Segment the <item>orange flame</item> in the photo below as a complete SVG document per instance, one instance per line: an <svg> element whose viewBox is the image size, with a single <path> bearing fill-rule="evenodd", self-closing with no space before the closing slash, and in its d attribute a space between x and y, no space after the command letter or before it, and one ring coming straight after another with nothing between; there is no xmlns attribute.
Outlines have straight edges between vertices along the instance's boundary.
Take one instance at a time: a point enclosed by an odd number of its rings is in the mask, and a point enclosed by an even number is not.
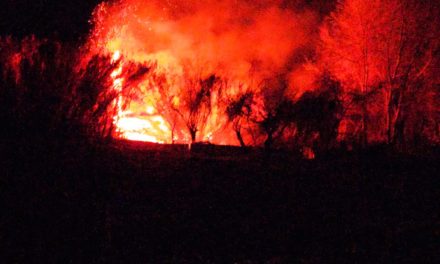
<svg viewBox="0 0 440 264"><path fill-rule="evenodd" d="M161 80L157 80L152 76L148 76L137 85L138 94L135 99L121 96L116 100L117 113L114 118L117 135L125 139L165 143L179 142L184 143L189 142L188 120L184 120L182 112L177 111L187 103L189 79L202 80L208 76L214 75L229 83L223 85L222 92L212 92L209 97L210 105L207 118L197 120L200 126L196 128L197 141L206 141L218 144L238 145L236 135L228 121L225 104L223 96L238 94L240 85L256 90L255 84L266 78L277 76L284 71L289 58L297 48L303 47L309 40L307 31L314 22L314 16L312 12L296 13L283 7L280 1L265 1L260 5L232 0L219 1L209 0L205 2L176 0L170 1L158 1L121 0L111 3L102 3L95 10L93 16L94 30L90 39L91 47L112 55L111 63L118 62L122 65L112 73L113 89L120 93L128 80L124 79L122 63L127 62L146 63L154 65L155 75L165 75ZM163 94L163 85L168 88L168 94ZM243 134L249 140L254 136ZM164 100L167 105L160 105Z"/></svg>

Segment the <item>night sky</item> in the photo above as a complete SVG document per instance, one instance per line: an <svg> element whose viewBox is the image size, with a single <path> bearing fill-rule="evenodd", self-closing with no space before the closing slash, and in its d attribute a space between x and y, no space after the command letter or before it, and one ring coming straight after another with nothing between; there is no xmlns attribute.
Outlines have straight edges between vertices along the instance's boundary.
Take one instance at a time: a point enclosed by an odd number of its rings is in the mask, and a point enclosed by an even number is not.
<svg viewBox="0 0 440 264"><path fill-rule="evenodd" d="M63 40L75 40L87 33L89 29L88 21L94 7L101 1L99 0L71 0L67 1L51 0L4 0L0 10L0 35L11 35L19 38L27 35L34 34L40 37L55 36Z"/></svg>

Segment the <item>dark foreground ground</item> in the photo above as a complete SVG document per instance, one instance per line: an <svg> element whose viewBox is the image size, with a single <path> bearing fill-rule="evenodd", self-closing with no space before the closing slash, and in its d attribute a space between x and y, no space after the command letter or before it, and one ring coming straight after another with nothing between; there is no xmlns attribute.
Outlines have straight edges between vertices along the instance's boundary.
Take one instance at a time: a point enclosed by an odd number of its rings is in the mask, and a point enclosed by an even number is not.
<svg viewBox="0 0 440 264"><path fill-rule="evenodd" d="M83 147L73 143L69 146L48 146L41 144L31 147L19 144L3 146L0 172L1 196L0 235L2 262L39 263L228 263L424 263L440 261L440 166L438 150L412 155L396 154L381 147L361 153L334 153L312 161L302 160L286 153L274 153L269 157L254 150L244 151L239 149L210 146L198 146L190 156L182 146L159 146L115 143L110 147Z"/></svg>

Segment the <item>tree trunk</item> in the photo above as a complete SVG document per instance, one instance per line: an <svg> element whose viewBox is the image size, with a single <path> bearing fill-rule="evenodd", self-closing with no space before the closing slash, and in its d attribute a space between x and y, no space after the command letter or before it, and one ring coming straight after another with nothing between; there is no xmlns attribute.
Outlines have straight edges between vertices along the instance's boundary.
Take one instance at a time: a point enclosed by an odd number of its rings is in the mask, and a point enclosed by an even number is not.
<svg viewBox="0 0 440 264"><path fill-rule="evenodd" d="M190 132L191 137L191 141L193 144L196 140L196 136L197 130L195 129L191 129Z"/></svg>
<svg viewBox="0 0 440 264"><path fill-rule="evenodd" d="M272 147L273 141L273 134L272 132L268 132L267 134L267 138L264 143L265 150L266 152L270 152Z"/></svg>
<svg viewBox="0 0 440 264"><path fill-rule="evenodd" d="M241 132L238 128L236 131L235 129L236 135L236 136L240 144L240 146L244 148L245 146L246 148L246 145L242 137Z"/></svg>
<svg viewBox="0 0 440 264"><path fill-rule="evenodd" d="M385 123L386 135L386 139L388 144L391 144L393 135L392 129L393 127L391 124L392 115L391 98L391 89L389 86L388 89L386 93L386 101L385 99L386 105L384 111L385 111L386 125Z"/></svg>
<svg viewBox="0 0 440 264"><path fill-rule="evenodd" d="M402 150L404 149L405 141L404 135L405 121L401 113L399 111L399 114L395 123L395 125L393 139L394 144L402 148Z"/></svg>
<svg viewBox="0 0 440 264"><path fill-rule="evenodd" d="M172 126L171 131L171 144L174 145L175 143L174 136L175 126Z"/></svg>
<svg viewBox="0 0 440 264"><path fill-rule="evenodd" d="M396 122L400 113L401 99L402 99L401 90L396 90L395 93L391 92L390 93L389 101L388 101L387 126L388 124L387 131L387 139L389 144L394 144L396 124Z"/></svg>
<svg viewBox="0 0 440 264"><path fill-rule="evenodd" d="M387 142L388 144L392 144L393 139L394 129L393 130L394 126L392 125L391 124L391 115L389 111L387 114Z"/></svg>
<svg viewBox="0 0 440 264"><path fill-rule="evenodd" d="M192 145L194 142L195 144L196 138L197 129L194 129L190 128L189 130L191 138L190 142L188 146L189 151L191 151Z"/></svg>
<svg viewBox="0 0 440 264"><path fill-rule="evenodd" d="M360 142L361 140L360 144L364 149L368 144L368 109L366 101L365 100L362 104L362 128Z"/></svg>

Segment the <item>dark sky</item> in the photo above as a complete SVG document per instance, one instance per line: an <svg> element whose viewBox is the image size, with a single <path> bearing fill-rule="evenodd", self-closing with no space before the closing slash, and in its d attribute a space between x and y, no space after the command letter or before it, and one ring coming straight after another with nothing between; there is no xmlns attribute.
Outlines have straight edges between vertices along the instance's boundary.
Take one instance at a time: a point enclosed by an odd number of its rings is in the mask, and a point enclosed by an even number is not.
<svg viewBox="0 0 440 264"><path fill-rule="evenodd" d="M75 40L87 33L89 28L88 21L94 7L102 1L98 0L7 0L2 0L0 6L0 35L12 35L18 37L34 34L38 36L50 36L56 34L60 39L67 40Z"/></svg>
<svg viewBox="0 0 440 264"><path fill-rule="evenodd" d="M89 31L89 25L88 21L95 6L103 0L5 0L0 1L0 35L11 35L20 38L27 35L34 34L40 37L55 36L61 40L69 41L78 39ZM333 5L334 0L305 0L301 1L295 0L286 0L286 6L295 6L297 9L299 3L315 10L323 15L329 12Z"/></svg>

